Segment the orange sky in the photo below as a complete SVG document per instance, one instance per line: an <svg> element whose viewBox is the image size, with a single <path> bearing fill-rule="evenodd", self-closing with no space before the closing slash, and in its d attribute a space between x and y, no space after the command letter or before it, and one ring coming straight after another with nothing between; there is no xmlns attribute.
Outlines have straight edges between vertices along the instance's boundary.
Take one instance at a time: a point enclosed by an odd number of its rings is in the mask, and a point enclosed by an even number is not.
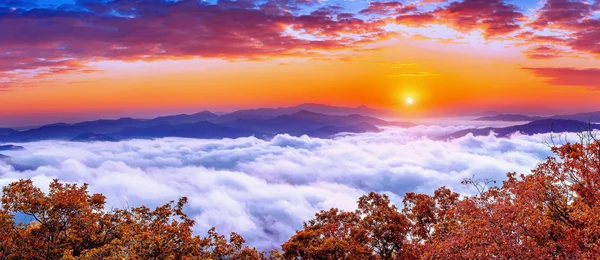
<svg viewBox="0 0 600 260"><path fill-rule="evenodd" d="M20 77L18 86L0 92L0 123L15 125L33 124L37 122L74 121L99 117L144 116L204 110L229 111L242 108L288 106L308 102L347 106L367 105L372 107L390 109L414 115L445 115L474 114L489 110L545 114L599 110L600 90L598 83L586 84L571 84L576 78L553 78L537 68L567 68L560 73L578 73L583 70L596 80L600 61L594 53L576 52L551 59L536 59L527 54L527 46L512 38L490 39L480 33L466 32L450 26L433 26L413 29L399 25L392 29L399 34L363 44L358 47L315 51L308 55L278 55L239 60L223 59L217 57L176 57L151 61L121 61L117 59L97 59L85 63L94 71L70 73L53 73L31 79ZM404 101L411 96L416 102L409 106Z"/></svg>
<svg viewBox="0 0 600 260"><path fill-rule="evenodd" d="M110 62L98 65L104 70L92 73L56 76L26 88L0 93L0 110L7 115L98 114L106 116L139 115L145 111L157 113L190 112L202 109L222 111L260 106L287 106L307 102L349 106L364 105L401 111L447 114L496 110L511 112L555 113L597 109L595 101L600 99L600 92L586 87L566 86L551 86L520 67L536 64L526 59L517 51L501 49L488 52L483 45L478 52L459 51L470 46L408 40L394 43L376 50L339 54L341 58L294 58L233 62L214 59L203 59L176 61L134 62ZM579 66L600 66L598 60L577 60ZM413 106L407 106L404 101L409 96L415 99ZM574 62L566 59L558 63Z"/></svg>

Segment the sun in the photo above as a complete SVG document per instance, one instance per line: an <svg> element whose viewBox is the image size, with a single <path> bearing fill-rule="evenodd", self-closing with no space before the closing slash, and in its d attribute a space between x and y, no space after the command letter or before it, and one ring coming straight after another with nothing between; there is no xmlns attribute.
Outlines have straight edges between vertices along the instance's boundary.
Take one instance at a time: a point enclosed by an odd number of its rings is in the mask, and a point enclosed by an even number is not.
<svg viewBox="0 0 600 260"><path fill-rule="evenodd" d="M411 97L407 97L405 102L407 103L405 104L412 105L414 103L414 99Z"/></svg>

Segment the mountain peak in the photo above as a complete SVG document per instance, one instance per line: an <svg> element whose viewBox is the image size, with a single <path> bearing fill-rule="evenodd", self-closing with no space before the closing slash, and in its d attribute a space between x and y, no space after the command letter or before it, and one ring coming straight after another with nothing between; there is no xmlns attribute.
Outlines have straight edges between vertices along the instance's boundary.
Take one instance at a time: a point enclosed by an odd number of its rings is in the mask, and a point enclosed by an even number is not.
<svg viewBox="0 0 600 260"><path fill-rule="evenodd" d="M216 116L214 117L219 116L207 110L205 110L192 114L194 116Z"/></svg>
<svg viewBox="0 0 600 260"><path fill-rule="evenodd" d="M300 116L305 117L322 116L326 116L325 114L317 113L312 111L306 110L301 110L295 113L291 114L291 116Z"/></svg>

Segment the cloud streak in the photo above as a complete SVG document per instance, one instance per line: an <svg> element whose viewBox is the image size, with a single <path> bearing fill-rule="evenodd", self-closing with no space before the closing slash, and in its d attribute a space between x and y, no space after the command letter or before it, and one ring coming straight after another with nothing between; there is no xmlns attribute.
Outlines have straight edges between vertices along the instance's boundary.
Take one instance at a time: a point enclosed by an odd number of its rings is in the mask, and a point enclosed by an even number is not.
<svg viewBox="0 0 600 260"><path fill-rule="evenodd" d="M107 196L109 205L117 207L128 205L158 205L181 196L189 196L190 203L186 210L197 222L196 231L203 232L215 225L220 232L238 231L254 246L265 249L275 247L285 240L318 210L334 207L352 210L359 195L372 191L388 193L394 202L399 203L406 191L430 192L444 184L460 192L470 192L460 184L461 180L474 174L480 177L501 180L508 171L527 172L550 153L542 142L543 136L514 136L508 140L491 136L477 137L469 136L449 141L436 141L435 139L463 128L452 127L421 126L407 129L389 128L382 132L344 136L329 140L280 135L268 141L251 138L204 140L171 138L152 140L133 140L114 143L77 143L49 141L22 144L26 150L4 152L12 158L0 163L0 185L5 185L20 178L32 178L37 185L44 189L53 177L70 182L89 183L92 192L100 192Z"/></svg>
<svg viewBox="0 0 600 260"><path fill-rule="evenodd" d="M557 68L523 68L529 71L536 76L541 77L547 79L546 82L552 85L563 86L585 86L600 89L600 69L591 68L589 69L581 69L565 67L561 67Z"/></svg>

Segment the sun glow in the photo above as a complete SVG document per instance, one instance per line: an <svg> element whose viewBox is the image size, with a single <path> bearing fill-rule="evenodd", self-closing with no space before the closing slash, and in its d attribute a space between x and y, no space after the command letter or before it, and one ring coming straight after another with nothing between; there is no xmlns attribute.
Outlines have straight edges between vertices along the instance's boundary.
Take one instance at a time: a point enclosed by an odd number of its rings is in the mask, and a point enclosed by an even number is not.
<svg viewBox="0 0 600 260"><path fill-rule="evenodd" d="M414 101L412 97L407 97L405 102L407 103L405 104L411 105L415 102Z"/></svg>

